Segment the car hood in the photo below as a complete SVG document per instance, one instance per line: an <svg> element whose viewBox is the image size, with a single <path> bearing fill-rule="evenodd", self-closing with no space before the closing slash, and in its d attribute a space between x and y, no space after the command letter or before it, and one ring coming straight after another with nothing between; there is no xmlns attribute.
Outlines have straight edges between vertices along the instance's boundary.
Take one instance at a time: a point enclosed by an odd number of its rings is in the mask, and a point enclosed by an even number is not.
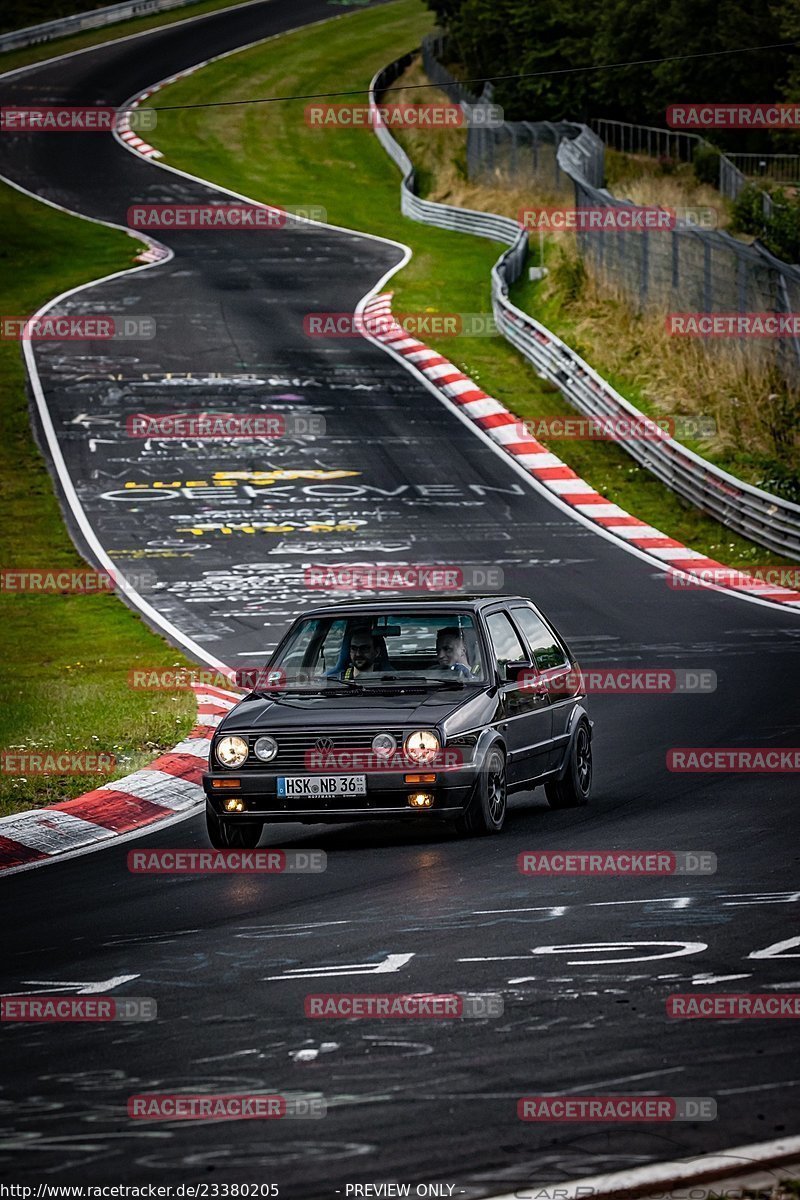
<svg viewBox="0 0 800 1200"><path fill-rule="evenodd" d="M250 730L302 729L307 726L317 729L324 727L339 728L355 725L386 727L416 723L423 725L438 724L480 693L474 688L467 688L462 691L389 695L348 695L316 697L291 696L280 702L264 697L248 697L241 701L224 719L218 728L227 732Z"/></svg>

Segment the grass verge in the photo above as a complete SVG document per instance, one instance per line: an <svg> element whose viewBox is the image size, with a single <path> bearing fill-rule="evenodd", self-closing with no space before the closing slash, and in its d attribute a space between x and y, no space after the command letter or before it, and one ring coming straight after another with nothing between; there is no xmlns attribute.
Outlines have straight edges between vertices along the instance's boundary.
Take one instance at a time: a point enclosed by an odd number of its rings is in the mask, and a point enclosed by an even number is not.
<svg viewBox="0 0 800 1200"><path fill-rule="evenodd" d="M400 217L398 172L369 130L313 129L304 120L305 101L285 101L278 104L160 112L157 142L168 162L253 198L284 205L313 204L325 206L330 221L411 244L415 257L393 281L396 311L491 312L489 274L500 247L482 239L426 227ZM398 0L390 5L349 15L346 20L292 33L229 58L171 86L160 96L167 105L246 99L253 96L365 89L374 72L401 52L416 45L431 26L431 15L418 0ZM600 491L636 515L716 559L737 567L782 560L732 533L674 495L614 445L588 442L557 442L552 448ZM426 338L520 417L575 414L556 389L542 380L502 338ZM458 202L469 203L472 190L462 180ZM440 134L416 134L416 139L429 138L432 155ZM437 175L434 161L428 175Z"/></svg>
<svg viewBox="0 0 800 1200"><path fill-rule="evenodd" d="M142 766L183 737L193 723L195 707L192 693L131 691L127 672L134 666L187 665L187 661L112 595L26 594L0 591L0 655L4 665L0 687L0 746L8 749L106 752L115 755L118 769L111 776L20 776L0 772L0 815L70 798ZM32 313L48 299L70 287L130 265L139 245L126 235L53 210L3 185L0 189L0 313ZM31 435L23 360L18 342L0 341L0 489L5 517L0 561L4 569L46 568L63 570L84 567L66 532L49 473Z"/></svg>

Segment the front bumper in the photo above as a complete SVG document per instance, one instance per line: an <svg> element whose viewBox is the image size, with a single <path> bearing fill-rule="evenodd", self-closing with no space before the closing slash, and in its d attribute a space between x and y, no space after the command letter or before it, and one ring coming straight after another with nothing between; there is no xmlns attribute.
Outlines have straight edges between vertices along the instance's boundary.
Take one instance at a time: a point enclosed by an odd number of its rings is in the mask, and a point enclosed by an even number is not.
<svg viewBox="0 0 800 1200"><path fill-rule="evenodd" d="M277 793L277 773L249 769L242 771L207 771L202 780L205 794L213 811L231 822L259 820L270 822L316 820L321 823L338 821L416 819L423 816L437 820L452 820L465 812L478 774L477 768L472 767L436 772L435 783L406 784L403 772L366 773L366 794L361 796L299 797L279 797ZM429 808L418 808L408 805L408 795L422 791L433 794L433 803ZM226 812L225 801L240 799L244 808L239 812ZM238 780L239 787L214 788L214 781Z"/></svg>

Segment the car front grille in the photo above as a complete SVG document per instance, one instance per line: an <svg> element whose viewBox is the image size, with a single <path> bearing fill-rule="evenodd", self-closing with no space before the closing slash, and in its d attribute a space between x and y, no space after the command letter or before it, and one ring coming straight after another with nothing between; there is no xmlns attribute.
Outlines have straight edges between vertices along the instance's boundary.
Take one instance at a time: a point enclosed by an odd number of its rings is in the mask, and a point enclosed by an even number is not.
<svg viewBox="0 0 800 1200"><path fill-rule="evenodd" d="M306 755L312 752L317 752L334 754L338 751L348 751L371 752L372 742L378 733L389 732L395 738L398 750L402 749L404 734L402 730L394 729L388 730L374 728L353 730L338 729L261 731L246 734L249 750L247 764L272 771L326 771L331 772L336 769L317 765L309 765ZM262 762L254 753L255 742L262 736L270 736L277 742L278 752L275 758L268 763ZM326 743L323 747L317 744L320 740Z"/></svg>

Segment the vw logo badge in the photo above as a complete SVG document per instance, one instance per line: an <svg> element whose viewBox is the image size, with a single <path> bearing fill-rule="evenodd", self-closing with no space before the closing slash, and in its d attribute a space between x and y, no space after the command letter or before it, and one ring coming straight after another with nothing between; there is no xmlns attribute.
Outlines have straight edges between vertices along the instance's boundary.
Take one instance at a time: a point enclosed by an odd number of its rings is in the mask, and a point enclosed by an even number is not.
<svg viewBox="0 0 800 1200"><path fill-rule="evenodd" d="M320 737L315 742L315 748L320 751L325 750L332 750L334 746L333 739L329 737Z"/></svg>

